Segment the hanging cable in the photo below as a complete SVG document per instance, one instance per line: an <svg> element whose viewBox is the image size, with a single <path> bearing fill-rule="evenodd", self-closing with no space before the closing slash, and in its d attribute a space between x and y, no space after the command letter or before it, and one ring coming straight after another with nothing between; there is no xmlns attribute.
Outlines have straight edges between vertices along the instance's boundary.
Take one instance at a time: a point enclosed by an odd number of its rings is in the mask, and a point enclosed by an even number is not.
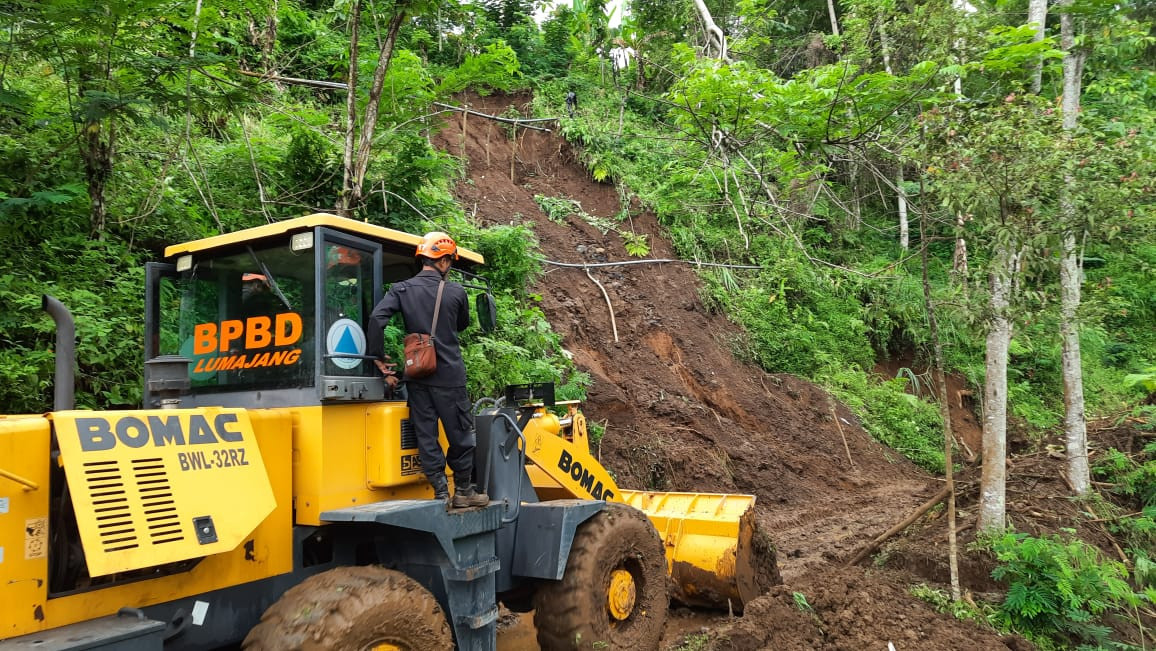
<svg viewBox="0 0 1156 651"><path fill-rule="evenodd" d="M575 268L621 266L640 264L681 263L690 265L739 269L766 269L762 266L752 265L742 265L694 261L674 259L652 259L597 263L566 263L543 259L543 263L560 267Z"/></svg>

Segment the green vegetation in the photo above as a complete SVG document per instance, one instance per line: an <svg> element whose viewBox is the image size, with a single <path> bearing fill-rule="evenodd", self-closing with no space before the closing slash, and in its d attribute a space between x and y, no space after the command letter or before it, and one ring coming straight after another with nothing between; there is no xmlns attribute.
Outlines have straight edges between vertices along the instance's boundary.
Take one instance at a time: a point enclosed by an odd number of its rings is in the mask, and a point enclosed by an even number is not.
<svg viewBox="0 0 1156 651"><path fill-rule="evenodd" d="M1055 536L1036 538L1020 533L1008 533L986 542L999 564L992 576L1009 584L1007 596L995 615L995 620L1000 627L1023 633L1034 640L1054 643L1065 649L1071 644L1107 644L1111 630L1105 619L1118 613L1129 617L1142 602L1150 602L1150 597L1133 591L1128 582L1128 572L1122 563L1103 558L1097 549L1077 539Z"/></svg>
<svg viewBox="0 0 1156 651"><path fill-rule="evenodd" d="M538 297L528 294L527 289L541 272L540 258L536 252L536 238L528 227L520 225L494 227L463 236L462 241L485 256L498 307L498 322L496 331L488 335L472 329L463 334L464 356L469 372L469 388L472 396L495 396L501 394L506 385L530 382L555 382L558 399L582 399L590 380L588 374L578 371L569 359L562 354L560 337L553 331L537 304Z"/></svg>
<svg viewBox="0 0 1156 651"><path fill-rule="evenodd" d="M911 595L932 605L938 612L951 615L957 619L993 626L997 623L997 609L985 603L972 604L967 601L953 601L948 593L944 590L932 587L926 584L917 584L910 589Z"/></svg>
<svg viewBox="0 0 1156 651"><path fill-rule="evenodd" d="M536 196L543 214L558 224L574 218L621 237L628 256L648 257L655 243L632 226L638 207L655 213L684 260L736 265L700 271L702 303L740 326L743 334L730 343L736 355L773 373L792 373L819 383L854 411L870 434L929 471L944 469L942 426L923 375L878 378L871 370L884 358L928 360L931 341L918 248L928 247L927 277L949 370L979 388L985 378L984 339L992 319L989 278L1006 250L1015 253L1008 393L1011 417L1036 440L1055 437L1064 418L1058 261L1067 237L1076 236L1083 277L1079 320L1086 412L1146 427L1156 416L1145 402L1156 388L1156 38L1146 3L1077 0L1051 11L1042 40L1026 22L1025 3L991 0L968 14L948 3L845 0L834 3L841 30L830 34L826 4L775 0L705 1L729 42L725 61L704 36L694 3L632 0L612 24L602 0L558 6L538 25L530 2L515 0L360 2L226 0L208 6L171 0L17 0L0 9L0 177L0 402L3 414L47 412L53 371L52 323L39 309L41 293L56 295L74 311L78 328L78 405L120 409L140 404L143 262L159 259L166 245L343 206L355 218L405 231L446 230L485 255L500 313L496 333L465 335L472 395L494 395L508 382L555 381L561 398L581 398L591 379L572 364L531 292L542 258L529 225L479 228L452 196L466 163L430 145L454 93L532 91L535 114L554 118L594 182L615 185L623 208L613 219L590 216L574 198ZM1012 592L995 617L999 624L1049 639L1103 641L1102 616L1137 604L1121 570L1074 541L1009 534L990 543ZM1126 542L1137 586L1152 583L1156 523L1156 444L1135 453L1113 450L1097 455L1094 471L1115 503L1082 502ZM1058 100L1063 89L1058 23L1064 11L1074 20L1083 73L1078 127L1065 129ZM346 121L351 107L359 126L380 101L358 192L346 177ZM352 102L347 100L354 15L361 15ZM605 55L615 46L634 50L630 66L617 72ZM396 44L380 57L391 23L398 26ZM580 98L574 118L563 104L569 90ZM1031 91L1031 70L1040 65L1040 91ZM664 485L663 468L653 467L651 485ZM901 198L909 221L900 226Z"/></svg>
<svg viewBox="0 0 1156 651"><path fill-rule="evenodd" d="M705 651L710 648L710 636L703 633L686 636L681 643L672 651Z"/></svg>
<svg viewBox="0 0 1156 651"><path fill-rule="evenodd" d="M1089 505L1089 513L1094 517L1106 519L1108 531L1119 538L1133 560L1136 583L1143 587L1153 586L1156 575L1152 573L1152 557L1156 544L1156 443L1149 442L1138 452L1130 455L1111 447L1100 456L1092 468L1093 475L1107 485L1106 493L1113 498L1113 502L1101 501ZM1143 404L1121 419L1133 422L1138 429L1147 432L1152 431L1156 407Z"/></svg>
<svg viewBox="0 0 1156 651"><path fill-rule="evenodd" d="M935 607L938 612L949 614L960 620L977 622L1006 633L1013 632L1023 635L1043 650L1071 649L1134 648L1110 639L1113 618L1136 619L1140 608L1150 607L1156 592L1151 590L1136 591L1128 584L1129 574L1123 563L1106 558L1094 547L1069 535L1056 535L1039 538L1020 533L1008 532L998 536L982 539L974 545L991 553L997 564L992 576L1009 586L1001 604L968 601L953 601L945 591L923 584L912 586L911 594ZM1137 568L1150 566L1145 559L1137 563Z"/></svg>
<svg viewBox="0 0 1156 651"><path fill-rule="evenodd" d="M800 611L807 612L813 612L813 608L809 603L804 594L800 592L792 592L792 599L795 605Z"/></svg>

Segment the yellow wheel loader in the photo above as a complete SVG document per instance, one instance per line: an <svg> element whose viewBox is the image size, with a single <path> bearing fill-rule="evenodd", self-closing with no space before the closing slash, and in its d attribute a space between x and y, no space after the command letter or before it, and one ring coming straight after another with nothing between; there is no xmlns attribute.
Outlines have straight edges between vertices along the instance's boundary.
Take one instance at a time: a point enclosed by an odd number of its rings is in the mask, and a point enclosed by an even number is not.
<svg viewBox="0 0 1156 651"><path fill-rule="evenodd" d="M533 609L542 648L657 648L670 602L738 609L758 592L751 496L623 491L590 453L584 418L576 403L555 403L551 385L520 385L475 405L477 480L493 500L485 507L447 511L422 474L403 389L391 391L366 354L366 318L391 283L414 275L416 236L320 213L167 248L165 262L146 266L144 406L140 410L96 412L73 408L74 329L67 308L47 296L44 307L57 321L56 405L49 414L0 416L0 649L254 649L495 649L498 602L520 613ZM496 311L476 253L461 251L460 277L475 296L480 326L492 330Z"/></svg>

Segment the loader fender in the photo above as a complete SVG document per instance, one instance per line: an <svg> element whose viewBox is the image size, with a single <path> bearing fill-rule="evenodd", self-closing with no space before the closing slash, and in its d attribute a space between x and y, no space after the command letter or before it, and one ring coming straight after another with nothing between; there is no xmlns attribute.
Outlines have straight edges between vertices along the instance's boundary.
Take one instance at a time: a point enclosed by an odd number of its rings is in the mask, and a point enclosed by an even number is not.
<svg viewBox="0 0 1156 651"><path fill-rule="evenodd" d="M522 503L518 520L512 571L515 576L554 580L562 579L578 526L605 508L606 503L602 501L567 499L533 503Z"/></svg>

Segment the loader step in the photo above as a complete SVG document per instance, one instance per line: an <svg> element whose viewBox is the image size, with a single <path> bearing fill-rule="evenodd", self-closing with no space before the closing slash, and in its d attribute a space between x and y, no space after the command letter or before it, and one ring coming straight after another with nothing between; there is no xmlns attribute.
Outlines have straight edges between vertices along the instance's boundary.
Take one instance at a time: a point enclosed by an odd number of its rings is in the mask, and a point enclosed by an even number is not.
<svg viewBox="0 0 1156 651"><path fill-rule="evenodd" d="M163 649L165 623L145 618L136 613L126 613L109 616L56 628L42 632L0 641L0 651L22 651L26 650L49 651L85 651L89 650L112 651L159 651Z"/></svg>

